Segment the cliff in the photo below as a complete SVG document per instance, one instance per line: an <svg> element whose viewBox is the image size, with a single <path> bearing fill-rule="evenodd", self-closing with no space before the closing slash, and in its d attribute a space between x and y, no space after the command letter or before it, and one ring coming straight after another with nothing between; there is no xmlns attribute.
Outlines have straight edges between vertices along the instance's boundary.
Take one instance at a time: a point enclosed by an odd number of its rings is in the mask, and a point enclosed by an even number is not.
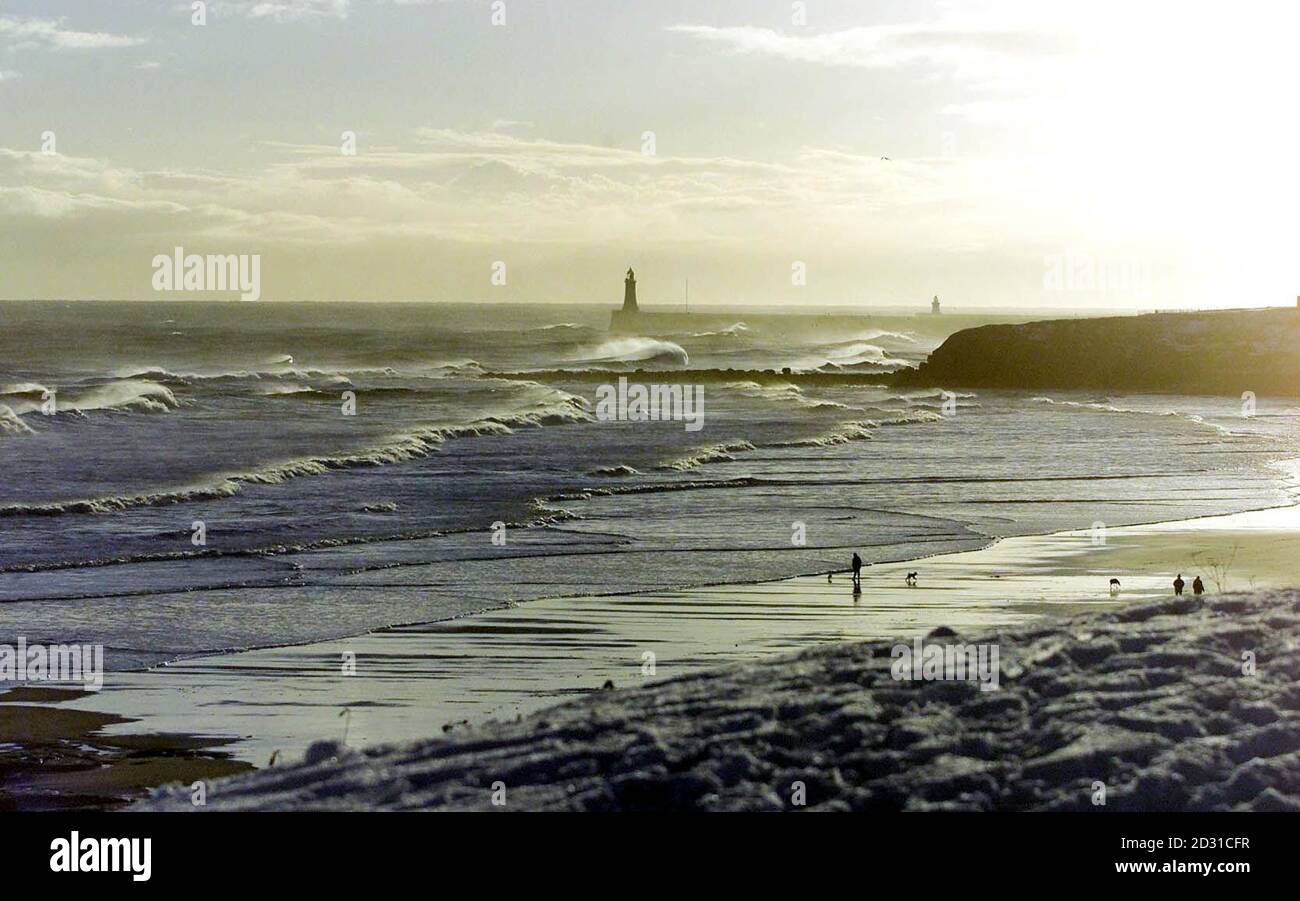
<svg viewBox="0 0 1300 901"><path fill-rule="evenodd" d="M1278 308L1059 320L982 326L953 333L917 370L901 371L891 379L899 387L1041 388L1201 394L1300 394L1300 309Z"/></svg>

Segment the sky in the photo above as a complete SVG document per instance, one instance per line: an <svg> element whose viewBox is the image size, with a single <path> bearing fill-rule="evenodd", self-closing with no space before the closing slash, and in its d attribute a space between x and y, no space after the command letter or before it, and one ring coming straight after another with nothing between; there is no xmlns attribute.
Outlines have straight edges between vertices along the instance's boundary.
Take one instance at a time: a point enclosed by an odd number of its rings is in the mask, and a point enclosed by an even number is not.
<svg viewBox="0 0 1300 901"><path fill-rule="evenodd" d="M872 0L210 0L198 16L190 0L0 0L0 298L180 299L153 286L156 254L260 254L261 300L373 300L621 303L623 271L637 269L642 303L681 303L688 279L692 304L927 306L937 293L948 310L1000 308L1176 308L1291 305L1300 293L1299 122L1293 45L1300 11L1291 3L1119 2Z"/></svg>

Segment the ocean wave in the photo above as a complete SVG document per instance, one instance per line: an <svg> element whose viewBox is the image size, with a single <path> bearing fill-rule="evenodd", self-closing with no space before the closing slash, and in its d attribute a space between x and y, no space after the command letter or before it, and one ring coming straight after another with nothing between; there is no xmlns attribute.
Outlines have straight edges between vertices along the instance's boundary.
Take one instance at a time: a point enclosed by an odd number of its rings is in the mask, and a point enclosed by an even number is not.
<svg viewBox="0 0 1300 901"><path fill-rule="evenodd" d="M839 402L807 397L799 386L787 383L764 385L751 381L729 382L726 387L748 397L795 405L810 409L832 409L851 410L856 408Z"/></svg>
<svg viewBox="0 0 1300 901"><path fill-rule="evenodd" d="M218 476L209 485L141 494L105 496L97 498L34 504L12 504L0 507L0 517L114 513L137 507L171 505L229 497L239 492L243 484L275 485L298 477L323 474L330 471L390 464L430 455L446 437L442 430L431 429L399 436L387 445L354 453L292 460L244 472ZM500 426L485 430L488 434L501 434Z"/></svg>
<svg viewBox="0 0 1300 901"><path fill-rule="evenodd" d="M856 340L861 341L874 342L884 339L896 340L911 344L916 343L917 339L913 334L896 332L887 330L871 330L856 336Z"/></svg>
<svg viewBox="0 0 1300 901"><path fill-rule="evenodd" d="M728 327L714 331L693 333L689 336L697 339L714 338L732 338L739 337L751 331L749 326L742 322L738 322Z"/></svg>
<svg viewBox="0 0 1300 901"><path fill-rule="evenodd" d="M526 334L532 333L587 332L592 332L596 330L591 327L576 323L560 323L530 328L521 331Z"/></svg>
<svg viewBox="0 0 1300 901"><path fill-rule="evenodd" d="M570 362L592 365L641 363L649 362L672 363L683 367L689 365L689 354L678 344L661 339L641 337L628 337L608 340L588 352L573 358Z"/></svg>
<svg viewBox="0 0 1300 901"><path fill-rule="evenodd" d="M557 503L567 501L584 501L599 497L660 493L686 492L699 490L735 488L774 484L772 481L749 476L729 479L666 480L661 482L596 487L556 493L546 497L547 501Z"/></svg>
<svg viewBox="0 0 1300 901"><path fill-rule="evenodd" d="M882 411L887 415L877 418L841 423L836 429L818 436L767 445L773 447L832 447L856 441L871 439L874 431L883 427L935 422L945 419L941 414L925 409L916 408L909 410Z"/></svg>
<svg viewBox="0 0 1300 901"><path fill-rule="evenodd" d="M279 383L271 382L255 385L249 389L251 394L262 397L335 402L341 399L343 390L350 390L359 398L375 398L387 396L414 396L426 393L438 393L431 389L427 391L415 385L358 387L350 383L342 384L331 387L316 387L296 382L287 382Z"/></svg>
<svg viewBox="0 0 1300 901"><path fill-rule="evenodd" d="M238 493L245 484L276 485L296 478L355 468L376 467L428 457L448 440L508 435L521 428L535 428L594 420L585 399L559 391L560 399L552 402L539 402L535 409L487 417L474 423L419 428L391 437L379 445L355 452L296 459L268 465L254 470L215 476L210 484L146 494L120 495L35 504L12 504L0 507L0 517L111 513L136 507L170 505L228 497Z"/></svg>
<svg viewBox="0 0 1300 901"><path fill-rule="evenodd" d="M890 373L905 368L914 368L917 364L911 361L891 356L888 350L878 344L858 338L820 346L816 353L800 357L792 365L793 369L827 372L845 372Z"/></svg>
<svg viewBox="0 0 1300 901"><path fill-rule="evenodd" d="M883 347L861 340L852 340L827 346L827 355L832 360L842 360L855 362L870 361L878 361L884 359L887 353Z"/></svg>
<svg viewBox="0 0 1300 901"><path fill-rule="evenodd" d="M448 374L476 374L482 371L480 364L471 359L423 363L411 369L400 369L390 366L327 367L294 365L292 356L284 355L279 362L246 368L178 372L152 365L140 365L121 367L113 372L112 377L122 379L146 379L167 384L289 379L327 381L336 384L350 383L354 378L377 377L439 377Z"/></svg>
<svg viewBox="0 0 1300 901"><path fill-rule="evenodd" d="M0 405L0 434L17 435L34 434L34 430L23 421L18 414L7 405Z"/></svg>
<svg viewBox="0 0 1300 901"><path fill-rule="evenodd" d="M1057 406L1085 409L1101 412L1129 415L1176 417L1216 431L1221 434L1229 436L1238 434L1230 428L1206 421L1202 415L1170 409L1158 410L1148 410L1130 407L1122 407L1115 404L1108 399L1101 401L1081 401L1059 400L1045 396L1035 396L1031 401Z"/></svg>
<svg viewBox="0 0 1300 901"><path fill-rule="evenodd" d="M484 372L486 378L515 382L560 381L599 383L608 380L610 376L626 375L658 380L662 382L681 384L754 382L759 384L790 383L798 382L801 386L836 386L851 385L878 388L884 387L881 373L842 371L783 371L775 369L725 368L712 367L691 369L619 368L605 366L596 368L539 368L513 371L505 370Z"/></svg>
<svg viewBox="0 0 1300 901"><path fill-rule="evenodd" d="M734 453L755 450L755 446L749 441L737 441L739 442L722 443L699 449L689 455L659 466L657 469L671 471L686 471L704 465L713 463L734 461Z"/></svg>
<svg viewBox="0 0 1300 901"><path fill-rule="evenodd" d="M100 411L165 412L180 405L172 391L165 386L146 379L123 379L102 384L83 387L59 388L53 391L56 413L86 413ZM7 405L13 414L22 416L42 409L46 389L40 388L41 396L34 396L37 391L14 392L10 397L25 398Z"/></svg>
<svg viewBox="0 0 1300 901"><path fill-rule="evenodd" d="M179 403L171 390L163 385L145 379L129 379L98 386L75 392L71 398L66 395L70 392L59 392L56 408L61 411L70 409L79 412L136 409L152 412L163 412L178 407Z"/></svg>
<svg viewBox="0 0 1300 901"><path fill-rule="evenodd" d="M807 438L775 443L769 446L776 447L831 447L849 443L854 441L869 440L872 436L872 432L876 426L872 421L844 423L835 430L818 436Z"/></svg>
<svg viewBox="0 0 1300 901"><path fill-rule="evenodd" d="M33 516L53 516L69 514L101 514L118 512L139 506L160 506L228 497L240 491L236 479L222 479L212 485L146 494L107 496L97 498L33 504L18 503L0 506L0 517Z"/></svg>
<svg viewBox="0 0 1300 901"><path fill-rule="evenodd" d="M460 361L441 363L433 367L433 371L454 376L471 375L479 375L485 371L483 366L475 360L469 359Z"/></svg>
<svg viewBox="0 0 1300 901"><path fill-rule="evenodd" d="M878 427L888 427L912 424L940 422L946 418L939 413L926 409L914 409L906 411L901 411L897 415L880 419L874 421Z"/></svg>
<svg viewBox="0 0 1300 901"><path fill-rule="evenodd" d="M270 397L281 396L311 394L320 394L317 390L308 385L290 382L281 384L273 384L255 387L252 393L257 395Z"/></svg>
<svg viewBox="0 0 1300 901"><path fill-rule="evenodd" d="M509 429L542 427L594 421L595 417L590 413L589 404L584 398L573 395L567 395L557 404L539 402L538 409L518 412L507 415L498 415L486 417L483 423L500 425Z"/></svg>
<svg viewBox="0 0 1300 901"><path fill-rule="evenodd" d="M12 383L0 386L0 396L35 395L40 396L47 392L48 388L41 384L30 382L21 382L17 383Z"/></svg>
<svg viewBox="0 0 1300 901"><path fill-rule="evenodd" d="M850 362L826 361L814 367L817 371L827 373L854 373L887 375L905 369L915 369L918 364L905 360L891 358L880 360L862 360Z"/></svg>
<svg viewBox="0 0 1300 901"><path fill-rule="evenodd" d="M977 398L978 394L967 392L952 392L939 389L908 391L898 395L903 399L910 402L929 399L942 400L951 397L960 400Z"/></svg>
<svg viewBox="0 0 1300 901"><path fill-rule="evenodd" d="M185 377L161 367L147 366L130 366L119 368L113 371L112 377L118 379L136 380L141 379L164 384L188 384L189 380Z"/></svg>
<svg viewBox="0 0 1300 901"><path fill-rule="evenodd" d="M640 474L638 470L633 467L625 465L613 465L615 466L604 467L594 470L588 475L599 477L626 477Z"/></svg>

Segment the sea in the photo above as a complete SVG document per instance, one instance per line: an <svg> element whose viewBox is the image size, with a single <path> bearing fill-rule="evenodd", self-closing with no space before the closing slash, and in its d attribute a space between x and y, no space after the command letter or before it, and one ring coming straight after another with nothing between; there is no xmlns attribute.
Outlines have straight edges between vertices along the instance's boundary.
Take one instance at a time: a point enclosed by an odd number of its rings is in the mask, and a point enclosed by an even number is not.
<svg viewBox="0 0 1300 901"><path fill-rule="evenodd" d="M723 326L653 336L609 333L609 307L562 305L30 301L0 303L0 641L101 643L108 670L138 670L189 657L342 638L389 626L445 620L538 599L752 582L844 570L855 551L869 564L979 548L1001 537L1169 520L1292 504L1300 449L1300 410L1287 400L1024 391L894 390L888 374L920 363L946 336L927 318L924 328L845 328L845 320L807 315L780 329L740 308ZM702 424L598 416L598 394L619 381L700 386Z"/></svg>

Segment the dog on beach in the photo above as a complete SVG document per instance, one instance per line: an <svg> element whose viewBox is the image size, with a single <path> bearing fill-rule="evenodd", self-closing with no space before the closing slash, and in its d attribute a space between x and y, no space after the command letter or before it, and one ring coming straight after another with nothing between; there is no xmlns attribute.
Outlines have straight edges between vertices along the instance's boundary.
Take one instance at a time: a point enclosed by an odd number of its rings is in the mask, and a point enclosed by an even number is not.
<svg viewBox="0 0 1300 901"><path fill-rule="evenodd" d="M1120 580L1117 578L1111 578L1109 582L1109 588L1111 596L1116 595L1120 592L1121 586Z"/></svg>
<svg viewBox="0 0 1300 901"><path fill-rule="evenodd" d="M905 583L910 587L916 587L918 574L915 570L906 574Z"/></svg>

